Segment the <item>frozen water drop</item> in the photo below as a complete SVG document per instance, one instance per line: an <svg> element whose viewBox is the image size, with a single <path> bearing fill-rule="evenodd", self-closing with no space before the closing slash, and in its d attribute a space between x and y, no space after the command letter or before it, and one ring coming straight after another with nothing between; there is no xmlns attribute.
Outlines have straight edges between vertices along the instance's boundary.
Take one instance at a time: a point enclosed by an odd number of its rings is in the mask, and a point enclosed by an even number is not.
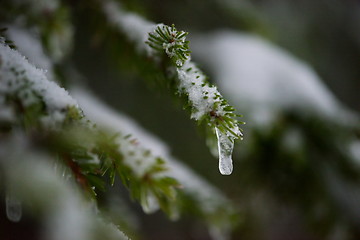
<svg viewBox="0 0 360 240"><path fill-rule="evenodd" d="M229 138L226 134L222 132L217 128L215 128L216 134L218 141L219 164L219 169L221 174L225 175L229 175L231 174L233 169L232 158L232 153L234 145L234 141L230 139Z"/></svg>
<svg viewBox="0 0 360 240"><path fill-rule="evenodd" d="M6 196L5 202L6 204L6 211L7 217L10 221L14 222L18 222L21 220L22 214L22 206L20 200L19 200L10 194L8 193Z"/></svg>
<svg viewBox="0 0 360 240"><path fill-rule="evenodd" d="M146 214L150 214L156 212L160 207L158 202L155 196L149 191L145 191L146 193L147 194L143 196L142 201L142 206L143 210Z"/></svg>

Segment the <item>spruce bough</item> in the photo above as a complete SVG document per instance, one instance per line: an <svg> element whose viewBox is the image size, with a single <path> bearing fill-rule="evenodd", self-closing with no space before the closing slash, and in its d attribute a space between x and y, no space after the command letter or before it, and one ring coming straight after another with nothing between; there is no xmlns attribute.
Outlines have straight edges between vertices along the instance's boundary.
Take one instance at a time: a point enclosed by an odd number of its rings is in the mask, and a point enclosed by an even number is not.
<svg viewBox="0 0 360 240"><path fill-rule="evenodd" d="M172 66L169 66L170 74L175 72L175 76L169 76L170 79L175 78L178 93L186 98L186 104L190 110L192 118L196 120L199 124L203 124L209 127L211 132L216 133L218 144L219 168L221 174L227 175L231 174L233 168L231 157L235 139L242 139L242 131L238 125L244 123L239 121L235 118L242 116L234 113L235 109L224 99L215 86L209 83L205 74L191 60L189 45L189 41L186 40L187 32L177 30L174 25L169 26L162 24L158 24L154 31L149 33L147 43L162 59L167 57L171 59Z"/></svg>

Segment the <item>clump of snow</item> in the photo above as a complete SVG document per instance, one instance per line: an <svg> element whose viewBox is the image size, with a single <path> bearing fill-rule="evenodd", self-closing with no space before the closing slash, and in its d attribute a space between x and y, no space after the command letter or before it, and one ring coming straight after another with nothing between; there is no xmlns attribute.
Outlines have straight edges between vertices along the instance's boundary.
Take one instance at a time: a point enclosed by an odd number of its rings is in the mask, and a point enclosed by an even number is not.
<svg viewBox="0 0 360 240"><path fill-rule="evenodd" d="M214 86L210 86L206 81L206 77L196 65L192 61L187 61L182 67L177 69L178 77L180 81L178 87L179 91L187 95L194 109L192 113L191 117L196 120L200 120L204 115L208 115L211 111L215 110L215 104L220 105L221 101L221 96L216 87ZM217 109L217 115L222 115L226 113L221 108Z"/></svg>
<svg viewBox="0 0 360 240"><path fill-rule="evenodd" d="M138 144L137 139L134 139L122 138L118 140L120 145L120 151L124 156L124 163L132 169L137 176L141 177L145 176L145 175L151 167L157 164L157 157L155 156L149 151Z"/></svg>
<svg viewBox="0 0 360 240"><path fill-rule="evenodd" d="M146 142L147 148L151 149L152 153L155 155L160 155L164 153L164 152L168 152L168 148L163 144L155 137L149 133L141 130L140 126L132 119L125 115L120 113L116 112L108 106L100 101L97 97L85 90L78 87L71 89L71 94L76 98L85 114L87 118L95 123L110 130L117 130L121 131L125 135L131 135L136 138L136 142L141 145Z"/></svg>
<svg viewBox="0 0 360 240"><path fill-rule="evenodd" d="M157 140L149 134L145 132L139 131L137 124L124 115L117 114L107 106L103 104L94 96L90 95L85 91L78 88L72 90L73 96L77 99L88 119L97 124L110 130L121 130L122 135L126 136L131 135L130 137L123 138L119 138L120 148L119 150L124 154L124 163L130 167L134 171L137 176L143 176L147 170L157 163L157 156L161 154L165 151L167 151L166 147L159 143L159 140ZM146 147L152 150L151 152L142 146L144 141L150 144Z"/></svg>
<svg viewBox="0 0 360 240"><path fill-rule="evenodd" d="M25 57L21 55L15 50L9 48L8 46L0 44L0 95L4 96L9 95L16 95L24 106L24 108L40 101L44 101L48 115L47 117L43 119L44 124L52 124L63 121L66 115L66 109L71 106L78 107L77 102L70 96L66 90L60 87L54 82L47 80L45 73L43 70L37 68L28 62L28 61Z"/></svg>
<svg viewBox="0 0 360 240"><path fill-rule="evenodd" d="M271 126L271 122L279 111L288 110L298 110L304 113L309 113L321 116L325 115L338 120L353 121L353 115L344 109L324 85L316 74L309 66L295 58L283 50L258 37L248 34L231 31L219 31L217 32L199 36L192 39L193 55L207 67L212 73L222 91L240 107L248 110L245 116L252 118L251 122Z"/></svg>

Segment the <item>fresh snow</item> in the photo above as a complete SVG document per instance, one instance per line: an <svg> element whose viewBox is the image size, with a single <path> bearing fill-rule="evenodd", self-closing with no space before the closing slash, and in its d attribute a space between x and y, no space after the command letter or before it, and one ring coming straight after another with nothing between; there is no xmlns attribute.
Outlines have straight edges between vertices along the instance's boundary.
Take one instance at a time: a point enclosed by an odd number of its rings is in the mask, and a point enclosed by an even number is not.
<svg viewBox="0 0 360 240"><path fill-rule="evenodd" d="M223 30L194 37L191 42L194 57L200 61L213 75L219 87L236 106L247 111L246 116L253 126L257 124L271 126L279 111L290 110L300 111L305 114L312 114L332 118L338 121L354 122L354 116L339 103L311 68L285 51L256 36L232 31Z"/></svg>
<svg viewBox="0 0 360 240"><path fill-rule="evenodd" d="M53 62L45 53L42 45L41 40L39 35L35 29L30 30L25 28L14 25L10 25L6 32L9 37L15 44L18 51L27 58L29 62L30 62L38 68L43 69L46 75L50 80L54 79L53 66Z"/></svg>
<svg viewBox="0 0 360 240"><path fill-rule="evenodd" d="M129 139L120 138L120 151L127 156L124 159L126 165L128 165L139 176L143 176L150 167L156 164L156 156L161 155L163 152L168 151L164 145L159 144L159 140L147 133L139 130L139 126L133 121L126 116L115 113L114 111L107 106L96 99L96 97L79 88L74 88L71 92L74 97L78 100L81 107L88 119L100 126L110 131L117 130L121 130L122 136L126 136L131 135ZM148 143L147 149L142 146L144 141ZM147 154L148 149L151 149L151 154Z"/></svg>
<svg viewBox="0 0 360 240"><path fill-rule="evenodd" d="M74 97L78 100L86 116L92 121L98 124L98 126L104 127L110 130L120 132L124 134L131 134L136 139L138 146L150 150L153 155L163 158L165 161L168 168L167 175L176 179L180 182L185 192L196 198L199 203L201 209L206 213L211 213L216 211L220 207L222 207L228 203L226 199L220 191L210 185L182 163L177 160L171 155L168 147L160 140L143 129L132 119L111 109L99 101L91 93L79 88L75 88L71 92ZM150 163L144 165L152 165L152 159L143 159L146 160L150 160Z"/></svg>
<svg viewBox="0 0 360 240"><path fill-rule="evenodd" d="M14 134L6 141L0 145L0 165L3 170L4 168L6 188L12 190L11 195L7 197L7 206L12 208L7 210L8 216L14 220L19 218L20 211L18 201L23 202L23 208L29 210L28 214L35 213L37 218L43 223L41 238L51 240L97 240L101 235L104 239L115 240L129 239L116 227L104 221L97 213L93 203L85 199L79 192L73 181L68 181L55 171L53 165L54 159L42 153L34 151L31 147L31 143L24 134ZM16 196L16 199L10 196Z"/></svg>
<svg viewBox="0 0 360 240"><path fill-rule="evenodd" d="M220 94L215 86L209 86L209 84L203 85L205 83L206 79L205 75L201 71L193 62L187 61L181 68L177 68L177 71L179 79L179 84L178 88L180 92L187 94L190 102L191 102L194 109L192 113L191 117L196 120L200 120L204 115L208 115L214 108L215 103L220 104ZM222 115L225 113L220 107L217 114Z"/></svg>
<svg viewBox="0 0 360 240"><path fill-rule="evenodd" d="M210 112L215 111L215 114L219 116L224 116L227 112L223 109L227 106L222 106L221 103L222 97L215 86L210 86L206 81L206 77L194 63L190 61L186 61L184 65L177 70L179 80L179 92L187 95L189 100L191 103L193 108L191 116L194 120L199 120L205 116L210 114ZM216 127L215 130L218 142L219 169L221 174L226 175L230 175L233 169L231 156L233 149L236 137L227 130L225 134ZM238 125L234 125L230 130L235 133L238 138L242 138L242 133Z"/></svg>
<svg viewBox="0 0 360 240"><path fill-rule="evenodd" d="M16 50L10 49L7 45L0 44L0 100L7 95L17 95L24 106L26 107L39 101L39 95L45 103L48 115L42 119L44 124L51 126L64 120L67 107L73 106L78 107L77 102L70 96L66 90L60 87L54 82L48 80L43 70L37 68L28 62L28 61L25 57L21 55Z"/></svg>
<svg viewBox="0 0 360 240"><path fill-rule="evenodd" d="M204 116L208 116L214 110L218 116L223 116L225 113L224 108L227 106L222 106L219 104L215 104L221 102L221 94L218 92L216 87L205 83L206 77L191 60L190 56L185 62L186 63L177 62L176 72L179 80L178 89L180 93L187 95L193 107L191 117L196 120L201 120ZM119 28L120 31L127 35L128 38L135 43L140 53L146 53L155 57L153 50L145 43L150 32L156 34L155 30L157 26L164 27L163 23L157 25L144 19L136 14L127 13L122 11L119 5L112 1L109 1L104 4L104 11L110 22ZM230 130L237 135L237 137L232 135L228 130L226 134L232 142L237 138L241 138L242 134L238 126L236 125ZM164 43L162 46L167 54L171 59L174 55L176 53L170 50L174 43ZM226 142L217 144L219 147L227 145L229 143ZM219 152L222 153L229 150L219 149ZM180 40L185 42L185 37ZM233 143L227 146L233 146Z"/></svg>

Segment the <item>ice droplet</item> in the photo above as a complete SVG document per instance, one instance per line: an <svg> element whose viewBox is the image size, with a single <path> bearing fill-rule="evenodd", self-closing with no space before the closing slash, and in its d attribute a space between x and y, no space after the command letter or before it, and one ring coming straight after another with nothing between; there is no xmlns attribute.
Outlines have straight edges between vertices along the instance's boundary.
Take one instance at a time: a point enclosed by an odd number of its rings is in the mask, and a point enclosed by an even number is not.
<svg viewBox="0 0 360 240"><path fill-rule="evenodd" d="M151 192L147 191L145 191L146 193L147 194L143 196L142 201L142 205L141 203L144 212L147 214L150 214L156 212L160 207L156 198Z"/></svg>
<svg viewBox="0 0 360 240"><path fill-rule="evenodd" d="M232 153L234 145L234 141L230 139L229 138L226 134L221 131L216 127L215 128L216 134L218 141L219 164L219 169L221 174L224 175L229 175L231 174L233 169L232 158Z"/></svg>
<svg viewBox="0 0 360 240"><path fill-rule="evenodd" d="M19 200L11 194L7 193L5 198L6 208L6 214L8 219L13 222L18 222L21 220L22 214L22 206L20 200Z"/></svg>

